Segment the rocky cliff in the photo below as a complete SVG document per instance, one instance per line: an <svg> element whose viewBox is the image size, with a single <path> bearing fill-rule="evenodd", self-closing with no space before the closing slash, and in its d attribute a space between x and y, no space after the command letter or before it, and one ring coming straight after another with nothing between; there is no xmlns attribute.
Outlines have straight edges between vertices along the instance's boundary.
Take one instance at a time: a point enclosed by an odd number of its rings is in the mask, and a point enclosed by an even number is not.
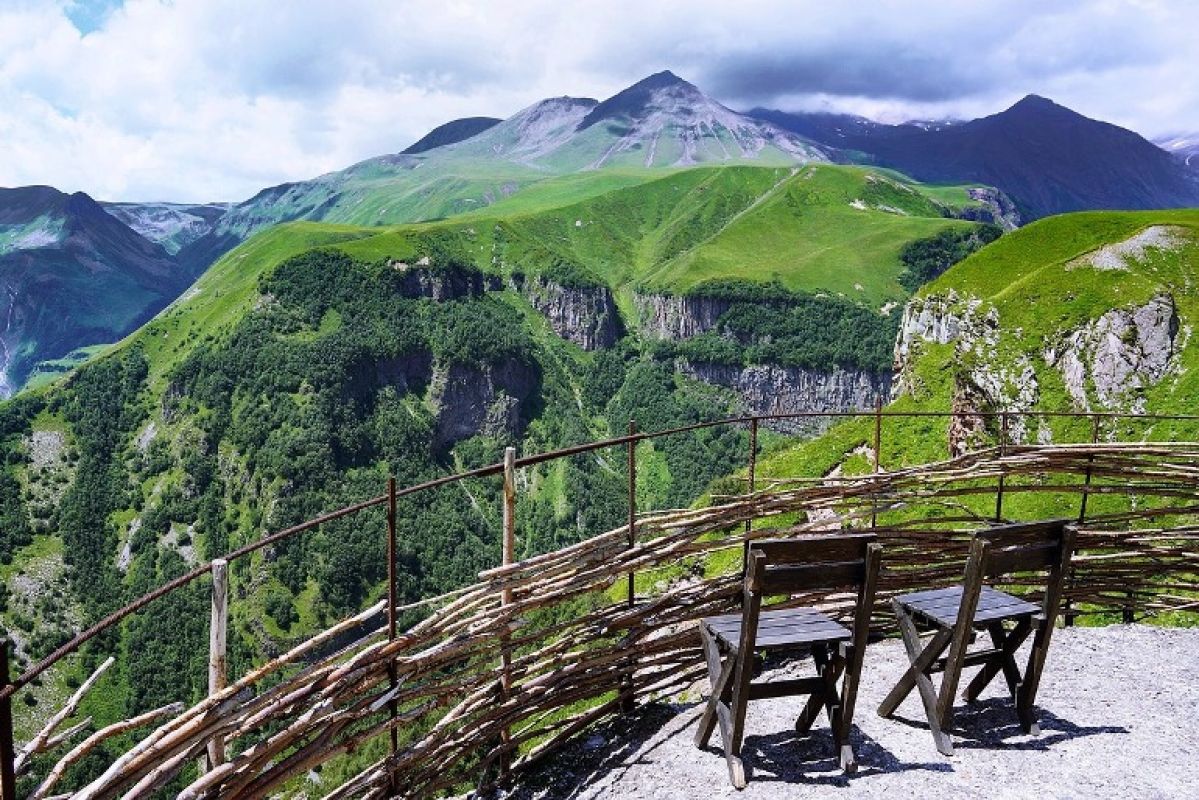
<svg viewBox="0 0 1199 800"><path fill-rule="evenodd" d="M838 367L822 370L766 364L745 366L708 363L694 363L681 359L675 363L677 370L688 377L731 390L739 396L744 413L765 414L779 414L818 411L846 411L871 409L879 397L885 398L890 390L891 374L885 371L849 370ZM792 433L811 433L827 428L832 419L810 419L771 424L773 428Z"/></svg>
<svg viewBox="0 0 1199 800"><path fill-rule="evenodd" d="M476 269L452 265L447 267L431 268L427 258L423 258L413 265L400 261L390 261L389 266L403 275L400 290L403 296L415 299L430 299L440 301L452 300L479 296L488 291L501 289L501 281L493 276L488 276Z"/></svg>
<svg viewBox="0 0 1199 800"><path fill-rule="evenodd" d="M603 286L564 286L539 275L515 281L514 285L547 320L555 334L589 351L611 347L623 333L620 316L610 290Z"/></svg>
<svg viewBox="0 0 1199 800"><path fill-rule="evenodd" d="M1075 411L1118 411L1142 413L1146 410L1143 391L1163 380L1176 366L1181 324L1173 297L1163 292L1143 304L1111 309L1089 322L1063 329L1046 338L1041 351L1020 352L1004 334L1003 322L993 305L950 289L944 294L914 298L905 309L895 350L893 396L920 392L920 379L914 365L927 344L952 344L956 369L953 380L952 408L958 412L997 410L1024 411L1033 409L1040 401L1048 370L1058 372ZM986 435L987 420L982 417L958 417L949 428L950 450L956 453L970 448ZM1044 425L1016 417L1010 420L1009 435L1013 441L1046 440L1050 433Z"/></svg>
<svg viewBox="0 0 1199 800"><path fill-rule="evenodd" d="M730 309L734 301L728 299L700 296L647 294L635 296L635 302L643 335L652 338L678 340L692 337L714 329L720 317Z"/></svg>
<svg viewBox="0 0 1199 800"><path fill-rule="evenodd" d="M500 363L481 367L466 364L434 365L428 396L436 417L435 448L442 448L479 434L505 439L520 438L527 418L526 407L540 393L540 371L536 368L512 358Z"/></svg>
<svg viewBox="0 0 1199 800"><path fill-rule="evenodd" d="M1142 414L1145 410L1142 390L1157 383L1165 377L1173 362L1180 325L1173 297L1162 293L1142 306L1114 309L1080 328L1064 333L1058 341L1048 346L1043 353L1045 362L1059 370L1074 404L1082 410L1126 409Z"/></svg>

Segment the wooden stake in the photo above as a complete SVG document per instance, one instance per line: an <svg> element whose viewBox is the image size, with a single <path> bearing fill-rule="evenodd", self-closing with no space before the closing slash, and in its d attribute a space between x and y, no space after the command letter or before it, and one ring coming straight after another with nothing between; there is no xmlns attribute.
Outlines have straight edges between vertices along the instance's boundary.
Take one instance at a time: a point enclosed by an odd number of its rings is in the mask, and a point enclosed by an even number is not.
<svg viewBox="0 0 1199 800"><path fill-rule="evenodd" d="M747 494L752 495L756 489L756 457L758 434L758 419L755 415L750 422L750 443L748 465L748 475ZM748 537L743 547L742 577L744 578L748 564L749 548L749 542ZM746 519L744 526L744 530L747 535L752 531L752 519Z"/></svg>
<svg viewBox="0 0 1199 800"><path fill-rule="evenodd" d="M1072 594L1075 581L1075 568L1071 565L1066 582L1066 597L1064 602L1063 621L1064 627L1073 627L1075 619ZM1094 463L1094 453L1092 452L1088 457L1078 519L1080 526L1085 519ZM1100 419L1098 415L1092 415L1092 428L1091 443L1093 447L1098 444L1100 425Z"/></svg>
<svg viewBox="0 0 1199 800"><path fill-rule="evenodd" d="M876 397L874 424L873 459L873 474L877 475L879 471L880 467L881 433L882 417L882 397ZM872 529L876 528L877 524L878 503L876 491L872 499L871 526Z"/></svg>
<svg viewBox="0 0 1199 800"><path fill-rule="evenodd" d="M0 697L0 799L5 800L16 800L15 762L14 741L11 701L11 695ZM10 643L8 638L0 639L0 691L8 690L11 685L9 662Z"/></svg>
<svg viewBox="0 0 1199 800"><path fill-rule="evenodd" d="M503 523L502 560L504 567L515 563L515 534L516 490L515 471L516 451L514 447L506 447L504 455L502 525ZM501 685L503 701L507 701L512 695L512 677L511 673L512 655L509 643L509 638L506 634L503 638L501 673ZM511 754L507 748L511 746L512 737L510 728L506 724L501 731L501 740L505 749L500 759L501 774L505 779L510 772ZM510 606L513 602L513 590L505 587L502 591L502 606Z"/></svg>
<svg viewBox="0 0 1199 800"><path fill-rule="evenodd" d="M212 563L212 594L210 628L209 678L209 697L213 696L221 692L227 685L227 635L228 613L228 562L224 559L215 559ZM227 761L224 737L218 734L211 738L207 747L207 760L209 769L214 769Z"/></svg>
<svg viewBox="0 0 1199 800"><path fill-rule="evenodd" d="M1001 422L999 441L1000 458L1002 459L1006 454L1008 434L1008 416L1006 411L1000 413L1000 424ZM998 479L998 485L996 499L996 504L994 520L997 522L1002 522L1002 507L1005 479L1005 475L1001 472Z"/></svg>
<svg viewBox="0 0 1199 800"><path fill-rule="evenodd" d="M627 545L630 550L634 548L636 543L636 441L628 441L626 449L628 487L627 507L628 513L628 538ZM632 667L622 673L620 681L621 711L626 713L633 711L635 695L634 693ZM635 571L629 571L627 578L627 594L626 607L631 610L635 607ZM628 421L628 435L633 436L638 432L634 418Z"/></svg>
<svg viewBox="0 0 1199 800"><path fill-rule="evenodd" d="M387 514L388 536L388 642L394 642L397 636L398 577L397 572L398 545L397 534L396 480L394 475L388 477L388 499ZM395 663L391 661L388 666L389 686L394 693L398 681ZM390 730L390 754L395 755L398 750L398 728L393 725ZM398 714L398 703L393 699L388 705L390 719L395 720ZM389 770L389 785L391 775Z"/></svg>

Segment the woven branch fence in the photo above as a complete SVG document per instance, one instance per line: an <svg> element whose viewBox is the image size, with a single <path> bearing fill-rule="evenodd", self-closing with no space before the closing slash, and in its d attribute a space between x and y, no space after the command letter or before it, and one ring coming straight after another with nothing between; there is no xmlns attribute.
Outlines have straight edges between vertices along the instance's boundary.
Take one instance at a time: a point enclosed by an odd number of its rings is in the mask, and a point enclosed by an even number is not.
<svg viewBox="0 0 1199 800"><path fill-rule="evenodd" d="M397 611L423 615L420 621L390 637L386 625L343 643L384 615L383 602L301 644L184 711L177 710L71 798L151 797L219 740L228 752L177 796L185 798L259 798L301 786L309 771L351 754L378 753L374 762L340 786L323 788L329 798L425 797L491 788L510 780L596 721L642 702L690 688L704 673L695 620L737 608L742 548L755 538L875 525L885 550L875 623L879 635L891 631L886 601L897 593L958 582L964 565L971 531L984 527L1030 493L1056 498L1076 515L1090 499L1067 592L1068 614L1153 614L1199 609L1199 443L1026 446L987 449L948 461L863 477L784 482L704 508L652 514L567 548L483 572L474 585ZM790 598L843 616L853 600L848 596L822 594ZM61 770L54 768L30 797L51 798ZM1037 587L1016 585L1015 592L1035 596Z"/></svg>

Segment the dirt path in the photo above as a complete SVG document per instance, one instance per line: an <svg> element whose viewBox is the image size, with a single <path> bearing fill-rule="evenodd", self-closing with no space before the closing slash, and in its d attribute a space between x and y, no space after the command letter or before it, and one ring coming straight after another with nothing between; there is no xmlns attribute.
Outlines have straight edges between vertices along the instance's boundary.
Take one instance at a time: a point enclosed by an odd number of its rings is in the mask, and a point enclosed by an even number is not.
<svg viewBox="0 0 1199 800"><path fill-rule="evenodd" d="M823 718L813 734L798 739L792 727L802 699L765 700L750 704L745 754L752 781L743 793L730 787L717 733L709 750L699 750L691 743L700 709L694 702L647 708L634 718L618 720L573 746L509 796L520 798L818 798L1036 798L1199 798L1199 630L1117 625L1105 628L1076 628L1056 631L1038 701L1042 732L1037 738L1021 734L1010 703L993 685L975 707L959 704L954 734L955 756L944 759L935 749L914 693L901 707L895 720L880 719L874 710L907 663L900 643L891 639L868 650L853 739L861 766L855 777L844 778L831 755L831 740Z"/></svg>

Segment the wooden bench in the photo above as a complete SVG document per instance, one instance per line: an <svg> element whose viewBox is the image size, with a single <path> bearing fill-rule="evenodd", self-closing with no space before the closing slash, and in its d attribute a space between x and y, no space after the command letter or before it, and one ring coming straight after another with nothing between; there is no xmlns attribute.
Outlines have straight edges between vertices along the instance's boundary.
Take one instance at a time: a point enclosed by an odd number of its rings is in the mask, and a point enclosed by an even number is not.
<svg viewBox="0 0 1199 800"><path fill-rule="evenodd" d="M948 734L952 724L954 696L964 667L982 666L963 694L972 703L998 674L1003 673L1024 732L1040 733L1032 709L1062 596L1062 588L1074 547L1074 530L1065 519L999 526L977 533L972 540L963 585L912 593L891 600L911 665L880 706L878 714L889 718L914 687L918 690L938 751L952 756L952 744ZM1043 604L1036 605L983 584L989 578L1021 572L1021 583L1031 579L1026 573L1048 572ZM1031 633L1035 637L1023 675L1014 660L1017 651ZM967 651L978 629L988 632L992 647L973 652ZM940 692L935 689L930 675L943 672ZM922 647L920 629L932 631L932 637Z"/></svg>
<svg viewBox="0 0 1199 800"><path fill-rule="evenodd" d="M836 754L847 773L856 769L856 759L848 740L881 559L881 549L873 534L855 533L753 542L748 552L741 613L702 619L700 631L712 691L695 737L697 747L705 747L718 724L731 781L740 790L748 781L741 757L747 704L751 700L809 694L809 698L796 723L797 731L807 732L824 708L830 722ZM820 612L809 608L762 609L762 597L838 588L857 590L857 604L851 629ZM754 653L759 649L812 655L816 673L814 677L753 683Z"/></svg>

